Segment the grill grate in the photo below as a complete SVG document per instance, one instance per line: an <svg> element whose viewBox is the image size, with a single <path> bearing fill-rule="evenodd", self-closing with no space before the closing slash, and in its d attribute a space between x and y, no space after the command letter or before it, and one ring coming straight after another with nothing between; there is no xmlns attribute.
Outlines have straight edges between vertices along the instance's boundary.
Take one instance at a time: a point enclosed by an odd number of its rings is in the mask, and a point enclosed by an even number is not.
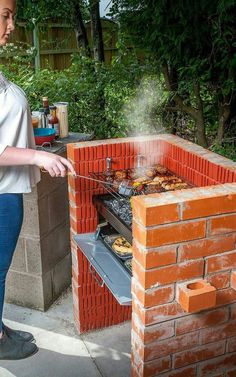
<svg viewBox="0 0 236 377"><path fill-rule="evenodd" d="M88 173L92 179L98 180L105 190L115 198L120 200L125 197L129 197L139 195L145 195L153 193L159 193L173 190L193 187L193 185L185 180L177 176L169 170L158 164L161 172L156 171L155 166L136 168L137 169L115 170L110 169L101 173ZM113 206L117 206L115 202Z"/></svg>

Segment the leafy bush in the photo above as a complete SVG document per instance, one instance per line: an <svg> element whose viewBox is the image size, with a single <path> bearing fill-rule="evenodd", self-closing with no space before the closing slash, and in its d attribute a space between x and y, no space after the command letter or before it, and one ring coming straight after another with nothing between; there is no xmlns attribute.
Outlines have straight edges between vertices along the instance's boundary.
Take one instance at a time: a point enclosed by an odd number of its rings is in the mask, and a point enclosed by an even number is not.
<svg viewBox="0 0 236 377"><path fill-rule="evenodd" d="M70 68L63 71L53 71L50 67L35 72L31 65L34 49L26 49L27 55L22 54L22 46L18 50L13 44L4 49L4 55L8 51L11 58L8 63L0 65L0 70L11 80L20 86L26 93L32 110L38 110L42 105L42 97L47 95L50 103L61 101L69 101L69 119L70 131L90 133L94 132L97 139L164 132L172 132L174 122L176 126L175 132L182 137L195 141L195 127L193 122L179 113L169 113L164 109L169 102L168 92L164 90L162 79L155 73L155 64L148 61L140 64L135 55L126 52L123 45L119 46L121 51L110 66L98 64L87 58L76 55L72 57L72 63ZM235 144L225 144L221 146L212 144L211 149L236 161ZM211 124L211 128L207 129L209 133L209 139L213 139L218 125Z"/></svg>
<svg viewBox="0 0 236 377"><path fill-rule="evenodd" d="M123 55L119 55L110 66L98 64L87 58L76 55L72 57L72 64L70 68L62 71L53 71L50 67L34 72L31 65L32 51L23 59L19 51L15 51L14 58L6 65L1 65L0 70L4 72L6 76L17 84L25 91L32 110L40 109L43 96L48 96L50 103L61 101L69 101L69 117L70 131L81 132L94 132L97 138L121 137L130 134L155 131L155 126L158 115L154 109L156 102L153 85L157 85L156 79L153 75L153 67L148 64L140 65L134 55L123 61ZM142 91L136 89L141 85ZM158 104L161 105L161 97ZM148 102L147 98L152 98Z"/></svg>
<svg viewBox="0 0 236 377"><path fill-rule="evenodd" d="M210 149L214 152L224 156L236 162L236 141L235 139L230 142L223 142L223 144L222 145L216 144L212 146L211 147Z"/></svg>

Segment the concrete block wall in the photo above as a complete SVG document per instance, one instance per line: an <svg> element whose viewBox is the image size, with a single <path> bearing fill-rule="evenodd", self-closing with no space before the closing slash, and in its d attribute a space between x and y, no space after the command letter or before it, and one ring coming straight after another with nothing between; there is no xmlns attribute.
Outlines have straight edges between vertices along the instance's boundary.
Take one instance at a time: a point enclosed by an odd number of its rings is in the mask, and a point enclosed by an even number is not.
<svg viewBox="0 0 236 377"><path fill-rule="evenodd" d="M71 283L71 263L70 240L69 214L68 203L68 189L67 178L53 178L43 172L41 182L33 189L32 193L24 195L24 220L19 240L7 279L6 292L6 300L9 302L45 311L55 300Z"/></svg>

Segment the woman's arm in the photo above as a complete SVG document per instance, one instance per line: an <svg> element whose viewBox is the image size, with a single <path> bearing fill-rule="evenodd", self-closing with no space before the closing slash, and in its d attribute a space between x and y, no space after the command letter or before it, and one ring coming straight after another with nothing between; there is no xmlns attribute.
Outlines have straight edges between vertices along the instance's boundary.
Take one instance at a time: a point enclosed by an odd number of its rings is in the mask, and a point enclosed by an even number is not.
<svg viewBox="0 0 236 377"><path fill-rule="evenodd" d="M35 165L48 171L52 177L57 176L62 176L62 177L66 176L67 170L68 168L72 174L76 174L74 169L71 163L67 159L55 154L50 153L42 151L37 151L37 150L13 147L7 146L4 151L0 155L0 166L14 166L31 165Z"/></svg>

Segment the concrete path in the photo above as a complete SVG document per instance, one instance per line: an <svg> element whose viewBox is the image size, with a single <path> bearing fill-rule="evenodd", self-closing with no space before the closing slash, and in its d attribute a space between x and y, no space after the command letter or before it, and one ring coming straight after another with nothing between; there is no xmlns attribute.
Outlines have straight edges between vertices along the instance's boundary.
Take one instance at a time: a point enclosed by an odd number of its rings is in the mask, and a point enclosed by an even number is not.
<svg viewBox="0 0 236 377"><path fill-rule="evenodd" d="M130 377L130 322L120 325L78 336L73 323L72 304L72 297L70 289L45 313L35 311L10 304L6 304L4 312L5 323L13 328L29 331L33 333L37 344L40 349L36 355L25 360L17 361L0 361L0 377Z"/></svg>

